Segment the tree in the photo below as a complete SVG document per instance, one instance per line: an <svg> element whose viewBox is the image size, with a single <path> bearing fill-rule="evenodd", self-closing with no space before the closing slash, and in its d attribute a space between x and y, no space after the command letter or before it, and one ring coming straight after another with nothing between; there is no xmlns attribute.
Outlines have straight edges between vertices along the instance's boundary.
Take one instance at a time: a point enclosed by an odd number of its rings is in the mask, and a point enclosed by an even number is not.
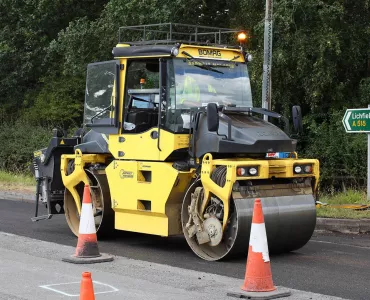
<svg viewBox="0 0 370 300"><path fill-rule="evenodd" d="M0 4L0 87L2 94L0 100L0 111L8 113L15 116L21 107L28 91L33 91L41 86L40 77L45 75L49 67L44 61L45 55L50 42L56 37L59 31L67 26L71 21L83 16L92 19L96 18L106 2L105 0L88 0L83 2L74 0L45 0L41 1L31 0L2 0ZM32 102L27 104L32 105Z"/></svg>

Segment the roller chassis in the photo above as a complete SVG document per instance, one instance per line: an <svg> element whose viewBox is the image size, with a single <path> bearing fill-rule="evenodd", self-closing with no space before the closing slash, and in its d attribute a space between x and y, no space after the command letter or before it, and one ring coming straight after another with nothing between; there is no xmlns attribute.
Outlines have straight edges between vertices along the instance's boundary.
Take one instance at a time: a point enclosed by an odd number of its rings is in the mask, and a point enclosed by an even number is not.
<svg viewBox="0 0 370 300"><path fill-rule="evenodd" d="M181 220L183 233L189 245L198 256L207 260L218 260L247 251L251 211L254 199L261 198L264 206L271 210L269 202L273 202L278 209L274 214L278 215L289 210L290 202L300 206L306 212L300 215L300 222L305 218L305 233L288 233L295 242L287 242L286 235L279 229L272 229L271 224L277 225L276 220L267 213L266 218L267 234L270 239L269 243L271 252L291 251L301 247L308 241L312 234L315 224L315 206L314 193L317 182L315 176L289 178L287 174L280 174L281 178L271 178L268 170L284 165L292 167L296 163L317 162L313 160L300 160L296 158L282 160L224 159L214 159L210 153L203 157L199 173L194 180L193 184L187 189L182 204ZM106 212L105 221L105 233L114 231L114 204L109 191L109 186L105 171L110 156L91 154L83 154L78 148L74 154L61 154L60 159L60 170L64 188L62 209L56 213L65 213L67 220L72 232L78 236L78 224L81 202L82 188L77 185L88 183L92 189L95 217ZM260 177L237 177L236 170L238 166L256 165L260 166ZM297 217L292 221L291 215L285 225L283 219L278 222L280 227L290 230L297 225ZM96 225L98 234L103 237L102 219ZM271 240L277 238L272 235L278 235L280 241L285 241L285 246ZM276 195L284 199L279 205ZM296 197L301 197L301 203L297 202ZM104 210L100 209L104 201ZM44 195L45 190L39 194ZM74 222L72 215L76 216ZM241 242L241 234L244 242ZM50 216L55 212L51 211ZM101 184L102 180L106 183Z"/></svg>
<svg viewBox="0 0 370 300"><path fill-rule="evenodd" d="M223 69L217 73L229 72L228 76L236 76L230 69L246 72L247 55L242 47L228 47L199 43L174 42L171 37L169 41L157 41L153 44L119 44L113 49L114 61L93 63L88 65L88 74L93 73L93 86L99 87L98 91L90 90L85 99L84 126L92 129L85 134L82 129L70 139L56 129L48 148L34 152L33 170L37 184L35 221L51 218L53 214L64 214L72 232L78 236L83 186L88 183L91 191L96 230L99 237L105 237L116 229L162 236L183 234L192 251L202 259L213 261L247 253L252 214L253 201L260 197L264 211L269 250L274 253L292 251L305 245L312 235L315 225L315 200L319 176L319 162L314 159L299 159L295 151L296 143L289 131L289 123L286 118L277 113L265 109L250 107L248 96L241 100L242 104L223 104L219 106L213 102L187 110L189 121L185 128L185 119L178 124L177 114L183 114L183 109L169 113L168 124L165 107L170 99L166 97L171 85L167 83L171 73L181 65L192 75L193 67L182 64L187 61L209 71L215 70L218 61L234 64L235 69L223 65ZM146 61L149 56L152 72L154 57L158 59L159 89L131 89L125 84L131 60ZM155 107L144 109L136 107L132 110L132 101L139 99L147 101L139 97L149 97ZM292 109L294 128L300 133L302 120L299 106ZM88 95L104 95L105 87L99 86L100 82L108 83L113 94L92 101ZM289 152L291 157L284 159L265 158L268 152ZM284 123L284 130L254 115L262 115ZM38 216L39 198L48 207L48 215ZM199 53L218 53L221 57L198 57ZM311 166L308 172L296 172L300 167ZM88 75L86 90L88 90L90 79ZM216 79L209 72L206 77ZM194 28L196 37L200 28ZM228 97L233 101L234 93ZM243 82L248 83L246 74ZM171 26L170 37L174 33ZM211 48L218 50L206 52Z"/></svg>

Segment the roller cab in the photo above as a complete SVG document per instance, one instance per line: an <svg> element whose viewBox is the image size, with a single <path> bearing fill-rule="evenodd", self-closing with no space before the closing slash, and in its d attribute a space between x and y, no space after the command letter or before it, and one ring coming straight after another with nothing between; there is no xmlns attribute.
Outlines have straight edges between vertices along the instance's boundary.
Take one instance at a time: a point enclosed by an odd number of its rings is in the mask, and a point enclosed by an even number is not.
<svg viewBox="0 0 370 300"><path fill-rule="evenodd" d="M46 175L35 175L39 182L49 182L48 189L39 189L37 193L43 198L58 191L60 205L72 232L78 234L83 188L86 183L90 186L97 232L100 238L107 237L116 230L121 230L162 236L183 235L193 252L203 259L212 261L248 253L248 248L253 204L256 197L262 200L270 252L284 252L296 250L305 245L312 235L316 222L315 201L319 177L319 162L315 159L299 159L296 152L297 138L302 130L302 117L299 105L292 107L293 126L279 113L253 106L248 68L251 58L237 38L240 31L222 28L214 28L171 23L167 24L126 27L120 29L120 41L113 49L113 60L88 64L87 71L83 126L76 137L72 137L67 146L59 146L51 154L52 159L47 162L36 159L39 170L48 167L51 171ZM287 153L287 158L270 158L271 153ZM138 35L135 41L126 41L128 32L131 37Z"/></svg>

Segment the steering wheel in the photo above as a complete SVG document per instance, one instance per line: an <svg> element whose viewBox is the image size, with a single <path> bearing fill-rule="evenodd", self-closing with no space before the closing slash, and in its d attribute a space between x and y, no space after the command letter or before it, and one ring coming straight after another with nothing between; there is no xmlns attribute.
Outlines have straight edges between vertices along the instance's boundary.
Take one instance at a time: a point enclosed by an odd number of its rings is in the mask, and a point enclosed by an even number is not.
<svg viewBox="0 0 370 300"><path fill-rule="evenodd" d="M158 103L152 102L135 96L132 96L132 100L133 99L144 102L151 103L155 106L157 106L160 104Z"/></svg>

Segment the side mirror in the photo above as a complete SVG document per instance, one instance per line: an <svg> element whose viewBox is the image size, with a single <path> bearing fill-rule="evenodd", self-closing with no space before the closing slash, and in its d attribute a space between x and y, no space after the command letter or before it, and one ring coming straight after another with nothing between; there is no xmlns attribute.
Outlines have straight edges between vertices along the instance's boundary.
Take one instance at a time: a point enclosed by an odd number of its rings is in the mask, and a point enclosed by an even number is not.
<svg viewBox="0 0 370 300"><path fill-rule="evenodd" d="M208 130L211 132L217 132L219 128L219 119L218 108L216 103L208 103L207 108L207 120Z"/></svg>
<svg viewBox="0 0 370 300"><path fill-rule="evenodd" d="M302 117L301 108L300 106L293 106L292 109L292 113L294 129L297 133L302 133L303 131Z"/></svg>

